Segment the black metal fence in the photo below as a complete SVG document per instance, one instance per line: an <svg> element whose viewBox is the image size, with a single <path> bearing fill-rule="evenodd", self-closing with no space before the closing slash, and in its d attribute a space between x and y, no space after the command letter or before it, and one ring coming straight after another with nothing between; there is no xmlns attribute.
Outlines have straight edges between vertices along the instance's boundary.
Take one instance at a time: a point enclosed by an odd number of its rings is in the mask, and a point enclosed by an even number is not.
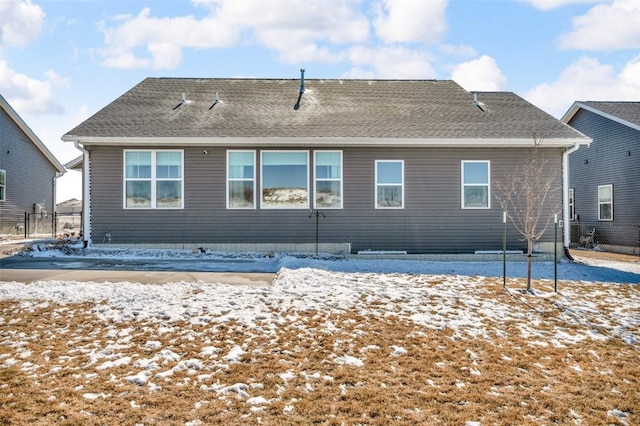
<svg viewBox="0 0 640 426"><path fill-rule="evenodd" d="M609 251L627 253L640 254L640 223L597 222L571 222L571 246L576 247L593 248L597 246L606 248Z"/></svg>
<svg viewBox="0 0 640 426"><path fill-rule="evenodd" d="M3 211L0 217L0 235L8 236L14 238L22 238L26 239L35 238L54 238L66 235L70 236L79 235L82 228L82 217L81 212L65 214L57 213L36 213L9 211Z"/></svg>

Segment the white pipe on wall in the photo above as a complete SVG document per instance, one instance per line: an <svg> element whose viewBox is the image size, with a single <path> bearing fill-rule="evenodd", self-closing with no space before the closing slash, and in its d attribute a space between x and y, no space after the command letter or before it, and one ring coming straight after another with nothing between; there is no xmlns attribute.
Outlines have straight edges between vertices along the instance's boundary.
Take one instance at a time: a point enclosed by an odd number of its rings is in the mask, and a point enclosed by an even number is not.
<svg viewBox="0 0 640 426"><path fill-rule="evenodd" d="M90 157L89 153L78 141L74 141L74 146L83 153L82 178L82 189L83 193L82 200L83 205L82 216L82 231L84 244L86 248L91 245L91 228L90 219L91 215L90 202Z"/></svg>

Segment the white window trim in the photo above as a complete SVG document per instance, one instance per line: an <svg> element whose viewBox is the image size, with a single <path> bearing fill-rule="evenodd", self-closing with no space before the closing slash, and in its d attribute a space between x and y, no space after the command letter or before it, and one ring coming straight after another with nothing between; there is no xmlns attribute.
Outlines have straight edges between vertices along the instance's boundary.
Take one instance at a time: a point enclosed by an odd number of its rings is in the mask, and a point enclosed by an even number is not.
<svg viewBox="0 0 640 426"><path fill-rule="evenodd" d="M569 188L569 220L575 220L575 192L573 188Z"/></svg>
<svg viewBox="0 0 640 426"><path fill-rule="evenodd" d="M461 207L462 209L477 210L486 210L491 208L491 167L490 160L462 160L461 163ZM488 180L487 184L464 184L464 165L467 163L487 163L487 168ZM464 190L466 186L472 186L487 187L488 191L487 196L488 194L487 206L481 207L465 207L465 192Z"/></svg>
<svg viewBox="0 0 640 426"><path fill-rule="evenodd" d="M313 196L310 184L310 171L309 150L261 150L260 155L260 209L271 210L294 210L309 209L310 203L310 197ZM297 207L269 206L263 205L263 197L264 169L263 171L264 163L264 153L306 153L306 161L307 168L306 175L307 197L307 202L305 206Z"/></svg>
<svg viewBox="0 0 640 426"><path fill-rule="evenodd" d="M343 202L344 198L343 185L344 170L343 165L343 150L315 150L314 155L313 173L314 177L313 200L314 209L318 209L317 204L317 182L331 182L340 181L340 205L335 207L322 207L323 210L334 210L343 209ZM316 173L316 162L318 153L340 153L340 178L317 178Z"/></svg>
<svg viewBox="0 0 640 426"><path fill-rule="evenodd" d="M6 201L7 195L7 177L6 170L4 169L0 169L0 174L3 174L4 176L4 180L3 178L4 184L0 186L4 187L3 188L3 191L1 191L3 195L3 197L0 197L0 201Z"/></svg>
<svg viewBox="0 0 640 426"><path fill-rule="evenodd" d="M613 187L612 183L607 185L599 185L598 188L597 198L598 220L601 221L613 221L614 215L614 204ZM600 188L604 188L609 186L610 190L611 198L609 202L600 202L600 195L599 197ZM611 206L611 218L604 219L600 217L600 211L601 213L600 206L603 204L610 204Z"/></svg>
<svg viewBox="0 0 640 426"><path fill-rule="evenodd" d="M123 186L122 190L123 202L123 209L130 210L149 210L153 209L166 210L177 210L184 209L184 201L185 197L184 188L185 173L184 164L184 150L172 149L129 149L127 150L123 150ZM178 207L157 207L157 196L156 185L158 181L174 181L179 179L171 178L156 178L156 154L159 152L181 152L181 173L182 177L180 178L181 186L181 205ZM129 152L151 152L151 177L147 179L131 178L127 179L126 174L126 154ZM126 187L127 181L151 181L151 207L127 207L126 202Z"/></svg>
<svg viewBox="0 0 640 426"><path fill-rule="evenodd" d="M405 181L404 164L404 160L375 160L374 169L374 183L375 187L374 206L375 209L381 209L385 210L392 209L404 209L405 203ZM388 163L390 162L397 163L401 164L401 184L378 184L378 163ZM392 207L378 206L378 190L379 186L401 186L401 205L397 207Z"/></svg>
<svg viewBox="0 0 640 426"><path fill-rule="evenodd" d="M227 150L226 163L226 208L233 210L257 210L256 189L257 169L256 158L257 158L255 150ZM252 179L244 178L229 178L229 168L230 162L229 158L231 153L236 153L239 152L249 152L253 154L253 163L254 175ZM231 207L230 204L229 183L232 181L241 181L245 182L252 181L253 183L253 207Z"/></svg>

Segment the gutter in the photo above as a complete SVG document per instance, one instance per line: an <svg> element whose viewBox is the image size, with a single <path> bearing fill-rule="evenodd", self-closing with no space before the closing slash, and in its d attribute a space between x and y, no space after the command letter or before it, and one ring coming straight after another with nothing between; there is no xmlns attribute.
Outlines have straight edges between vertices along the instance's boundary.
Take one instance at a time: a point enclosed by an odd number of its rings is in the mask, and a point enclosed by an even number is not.
<svg viewBox="0 0 640 426"><path fill-rule="evenodd" d="M570 241L570 228L569 205L569 155L578 150L581 145L588 147L593 140L590 138L584 141L578 141L569 149L563 152L562 157L562 182L563 188L562 192L563 196L563 224L564 222L563 231L563 244L565 253L570 260L571 258L568 252Z"/></svg>
<svg viewBox="0 0 640 426"><path fill-rule="evenodd" d="M74 141L74 146L83 153L82 180L83 178L82 187L83 194L82 199L83 206L82 213L82 231L84 247L92 246L91 237L91 225L90 220L91 216L90 199L90 157L89 153L78 141Z"/></svg>
<svg viewBox="0 0 640 426"><path fill-rule="evenodd" d="M289 136L282 137L252 136L243 137L227 136L216 137L208 136L204 137L200 136L175 137L171 136L145 137L99 137L67 135L61 139L66 142L78 142L87 146L125 146L130 147L135 145L144 146L155 146L159 144L186 147L236 146L285 147L315 146L322 147L330 146L335 147L439 147L462 148L476 147L509 148L526 148L531 147L531 137L521 138L476 138L472 137L460 138L433 137L421 138L415 138L406 136L398 137L363 137L359 136L347 137L311 137ZM544 143L544 148L569 148L576 144L576 137L572 138L545 138Z"/></svg>

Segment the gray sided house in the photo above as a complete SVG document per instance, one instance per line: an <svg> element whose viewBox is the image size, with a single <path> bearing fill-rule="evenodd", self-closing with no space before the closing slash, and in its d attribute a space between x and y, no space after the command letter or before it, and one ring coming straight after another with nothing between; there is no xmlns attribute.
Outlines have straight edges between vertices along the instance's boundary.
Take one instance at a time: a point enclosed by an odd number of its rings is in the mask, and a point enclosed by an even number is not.
<svg viewBox="0 0 640 426"><path fill-rule="evenodd" d="M510 92L469 93L452 81L225 79L147 78L62 137L84 152L85 228L88 243L133 246L204 248L223 250L282 250L313 251L317 235L321 251L405 251L409 253L472 253L477 250L500 250L502 246L502 212L495 198L497 179L523 161L533 144L532 130L545 137L542 149L549 162L544 172L556 178L557 188L562 187L562 171L567 151L590 139ZM526 249L526 245L512 228L508 236L508 249ZM552 231L542 241L553 242ZM547 213L558 207L548 205Z"/></svg>
<svg viewBox="0 0 640 426"><path fill-rule="evenodd" d="M46 147L5 99L0 94L0 218L0 233L14 233L17 222L23 222L24 213L38 213L55 211L55 192L56 178L63 174L65 170L63 166Z"/></svg>
<svg viewBox="0 0 640 426"><path fill-rule="evenodd" d="M637 253L640 248L640 102L575 102L561 120L593 139L589 149L582 149L570 156L570 173L571 217L574 226L572 241L579 244L579 236L583 235L591 229L596 229L595 243L633 250Z"/></svg>

